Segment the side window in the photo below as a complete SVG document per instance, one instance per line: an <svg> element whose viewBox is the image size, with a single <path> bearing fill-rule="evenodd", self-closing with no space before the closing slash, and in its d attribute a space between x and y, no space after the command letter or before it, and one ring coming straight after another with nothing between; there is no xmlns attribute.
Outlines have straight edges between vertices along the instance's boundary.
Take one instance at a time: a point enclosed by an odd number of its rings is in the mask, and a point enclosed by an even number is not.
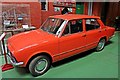
<svg viewBox="0 0 120 80"><path fill-rule="evenodd" d="M97 29L100 27L100 26L96 19L86 19L86 31Z"/></svg>
<svg viewBox="0 0 120 80"><path fill-rule="evenodd" d="M69 21L63 33L63 35L76 33L81 32L83 31L82 20L73 20Z"/></svg>
<svg viewBox="0 0 120 80"><path fill-rule="evenodd" d="M74 21L70 21L71 34L79 32L82 32L83 31L82 20L72 20Z"/></svg>

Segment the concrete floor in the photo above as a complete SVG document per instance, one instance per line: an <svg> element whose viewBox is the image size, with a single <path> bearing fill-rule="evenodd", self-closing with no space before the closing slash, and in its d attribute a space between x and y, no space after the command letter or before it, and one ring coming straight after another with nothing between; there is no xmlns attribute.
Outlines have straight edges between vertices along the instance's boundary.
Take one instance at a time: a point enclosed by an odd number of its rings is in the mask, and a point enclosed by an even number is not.
<svg viewBox="0 0 120 80"><path fill-rule="evenodd" d="M113 38L112 38L110 42L108 42L103 51L99 52L96 52L93 50L88 51L72 57L61 61L54 64L53 65L49 71L43 75L42 76L34 77L37 78L118 78L118 37L120 40L120 37L117 36L120 36L120 33L117 32ZM2 73L2 77L5 78L33 78L33 76L27 71L23 68L16 68L3 72ZM1 55L0 60L2 60L2 64L6 63L5 62L2 56Z"/></svg>

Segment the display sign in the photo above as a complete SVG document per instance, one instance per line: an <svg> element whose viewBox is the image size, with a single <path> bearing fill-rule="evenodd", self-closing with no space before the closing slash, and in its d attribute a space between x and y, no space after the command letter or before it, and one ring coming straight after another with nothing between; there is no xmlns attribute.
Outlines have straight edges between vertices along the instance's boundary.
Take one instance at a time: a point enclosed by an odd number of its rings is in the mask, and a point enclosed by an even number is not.
<svg viewBox="0 0 120 80"><path fill-rule="evenodd" d="M23 28L28 29L30 27L27 25L22 25Z"/></svg>
<svg viewBox="0 0 120 80"><path fill-rule="evenodd" d="M64 0L66 1L58 0L54 0L54 2L53 6L66 7L76 7L76 5L74 4L76 4L75 0Z"/></svg>

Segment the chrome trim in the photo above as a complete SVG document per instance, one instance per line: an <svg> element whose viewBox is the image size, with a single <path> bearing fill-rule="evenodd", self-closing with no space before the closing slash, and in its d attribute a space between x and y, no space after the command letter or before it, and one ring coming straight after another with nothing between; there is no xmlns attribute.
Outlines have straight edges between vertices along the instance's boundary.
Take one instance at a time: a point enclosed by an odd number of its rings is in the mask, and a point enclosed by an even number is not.
<svg viewBox="0 0 120 80"><path fill-rule="evenodd" d="M88 46L99 42L93 42L95 43L91 43L87 45L80 47L73 49L72 49L68 51L66 51L52 56L54 57L65 54L66 53L74 51Z"/></svg>
<svg viewBox="0 0 120 80"><path fill-rule="evenodd" d="M61 25L61 30L58 36L59 39L61 37L66 26L68 22L68 20L65 20L63 25Z"/></svg>
<svg viewBox="0 0 120 80"><path fill-rule="evenodd" d="M15 66L18 66L24 64L23 62L17 62L15 58L12 56L10 52L7 53L9 54L7 54L10 62Z"/></svg>
<svg viewBox="0 0 120 80"><path fill-rule="evenodd" d="M109 40L115 36L115 34L111 36L110 36L108 40Z"/></svg>
<svg viewBox="0 0 120 80"><path fill-rule="evenodd" d="M70 52L80 49L86 46L82 46L82 47L77 48L67 51L54 55L52 56L54 57L64 54Z"/></svg>
<svg viewBox="0 0 120 80"><path fill-rule="evenodd" d="M91 43L87 45L86 46L86 47L90 45L98 43L98 41Z"/></svg>
<svg viewBox="0 0 120 80"><path fill-rule="evenodd" d="M22 62L18 62L18 63L13 62L10 58L10 63L11 61L12 65L17 66L19 66L25 63Z"/></svg>

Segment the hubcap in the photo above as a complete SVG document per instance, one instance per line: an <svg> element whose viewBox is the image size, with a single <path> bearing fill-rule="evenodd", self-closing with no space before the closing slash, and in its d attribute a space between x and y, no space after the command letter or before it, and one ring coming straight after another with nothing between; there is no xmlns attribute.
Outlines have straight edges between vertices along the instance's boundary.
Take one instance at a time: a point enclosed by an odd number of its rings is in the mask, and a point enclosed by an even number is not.
<svg viewBox="0 0 120 80"><path fill-rule="evenodd" d="M102 50L103 49L105 44L105 40L103 39L99 42L98 46L98 50Z"/></svg>
<svg viewBox="0 0 120 80"><path fill-rule="evenodd" d="M39 73L43 72L44 70L45 72L45 68L46 70L48 63L47 65L47 60L45 59L40 59L36 65L35 71Z"/></svg>

